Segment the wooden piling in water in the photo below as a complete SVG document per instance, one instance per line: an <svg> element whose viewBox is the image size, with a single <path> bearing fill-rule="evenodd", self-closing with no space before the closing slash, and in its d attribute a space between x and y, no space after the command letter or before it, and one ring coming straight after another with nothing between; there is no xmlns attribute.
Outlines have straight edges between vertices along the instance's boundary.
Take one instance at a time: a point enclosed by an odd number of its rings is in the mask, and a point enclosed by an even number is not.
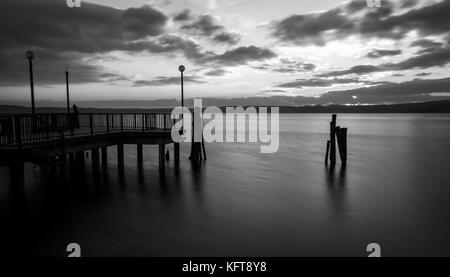
<svg viewBox="0 0 450 277"><path fill-rule="evenodd" d="M140 167L143 163L143 145L141 144L137 144L137 162Z"/></svg>
<svg viewBox="0 0 450 277"><path fill-rule="evenodd" d="M343 154L342 151L341 134L341 130L340 126L336 126L335 129L335 133L337 144L337 148L342 162L342 158Z"/></svg>
<svg viewBox="0 0 450 277"><path fill-rule="evenodd" d="M180 144L178 143L174 143L174 163L175 165L179 165L180 157Z"/></svg>
<svg viewBox="0 0 450 277"><path fill-rule="evenodd" d="M92 163L93 168L94 170L98 170L100 164L99 155L99 149L97 148L93 148L95 149L91 149Z"/></svg>
<svg viewBox="0 0 450 277"><path fill-rule="evenodd" d="M159 144L159 167L161 168L165 168L165 144Z"/></svg>
<svg viewBox="0 0 450 277"><path fill-rule="evenodd" d="M328 163L329 150L330 146L330 140L327 141L326 152L325 159L325 163Z"/></svg>
<svg viewBox="0 0 450 277"><path fill-rule="evenodd" d="M102 166L106 166L107 164L107 148L106 146L101 148L101 152Z"/></svg>
<svg viewBox="0 0 450 277"><path fill-rule="evenodd" d="M342 144L342 154L341 159L343 164L346 164L347 160L347 128L341 128L340 132L341 140L339 148Z"/></svg>
<svg viewBox="0 0 450 277"><path fill-rule="evenodd" d="M347 160L347 128L341 128L340 126L336 126L336 114L332 114L332 120L330 123L330 140L327 141L327 146L326 151L325 162L326 164L328 160L328 156L332 165L336 164L336 140L338 144L338 149L342 164L346 164Z"/></svg>
<svg viewBox="0 0 450 277"><path fill-rule="evenodd" d="M332 120L330 123L330 162L331 164L335 164L336 162L336 143L335 136L336 118L336 114L333 114L332 116Z"/></svg>
<svg viewBox="0 0 450 277"><path fill-rule="evenodd" d="M122 144L118 144L117 147L117 154L118 162L118 166L120 169L124 167L124 145Z"/></svg>
<svg viewBox="0 0 450 277"><path fill-rule="evenodd" d="M25 190L24 163L23 161L13 161L10 165L10 186L11 192L16 193L22 192Z"/></svg>
<svg viewBox="0 0 450 277"><path fill-rule="evenodd" d="M76 164L79 166L84 166L85 159L84 155L84 151L79 151L75 153Z"/></svg>

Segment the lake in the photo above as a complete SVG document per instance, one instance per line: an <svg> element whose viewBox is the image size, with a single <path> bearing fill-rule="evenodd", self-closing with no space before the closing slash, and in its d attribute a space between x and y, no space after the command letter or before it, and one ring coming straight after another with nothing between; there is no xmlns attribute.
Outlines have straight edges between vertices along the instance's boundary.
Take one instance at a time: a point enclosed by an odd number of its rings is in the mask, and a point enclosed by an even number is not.
<svg viewBox="0 0 450 277"><path fill-rule="evenodd" d="M115 147L108 148L108 166L94 174L89 154L83 170L61 170L56 181L46 169L26 164L26 195L12 197L9 193L9 174L7 168L0 168L0 218L2 222L0 255L66 256L66 245L71 242L80 243L83 256L367 256L366 245L373 242L380 244L382 256L413 256L450 255L450 114L338 114L338 125L348 127L348 165L342 168L339 160L334 168L324 165L324 159L331 115L327 114L282 114L280 118L280 140L278 153L261 154L259 144L243 143L206 143L207 160L193 165L188 160L190 144L181 144L181 166L175 169L172 154L164 172L159 172L157 146L144 146L144 163L142 171L137 168L136 149L134 145L125 145L125 171L118 172Z"/></svg>

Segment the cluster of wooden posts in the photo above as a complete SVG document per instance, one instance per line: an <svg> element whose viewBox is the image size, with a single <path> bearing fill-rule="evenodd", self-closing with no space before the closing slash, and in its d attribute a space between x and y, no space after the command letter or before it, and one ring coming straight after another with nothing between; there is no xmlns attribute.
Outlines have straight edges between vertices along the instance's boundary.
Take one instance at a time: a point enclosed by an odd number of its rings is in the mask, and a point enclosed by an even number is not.
<svg viewBox="0 0 450 277"><path fill-rule="evenodd" d="M333 166L336 162L336 142L337 140L339 153L341 160L342 164L346 164L347 160L347 128L341 128L340 126L336 126L336 114L332 114L332 120L330 123L330 140L327 141L325 163L328 163L328 158L330 162Z"/></svg>

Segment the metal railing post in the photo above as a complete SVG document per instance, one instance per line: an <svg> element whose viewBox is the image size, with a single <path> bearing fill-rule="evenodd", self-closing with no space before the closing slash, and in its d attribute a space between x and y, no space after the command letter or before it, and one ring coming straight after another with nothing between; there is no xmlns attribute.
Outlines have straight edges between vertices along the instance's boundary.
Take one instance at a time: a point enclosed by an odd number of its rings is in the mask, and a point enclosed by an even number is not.
<svg viewBox="0 0 450 277"><path fill-rule="evenodd" d="M90 131L91 135L93 135L93 114L91 113L90 112L89 117Z"/></svg>
<svg viewBox="0 0 450 277"><path fill-rule="evenodd" d="M107 112L106 117L106 121L107 133L109 133L109 115Z"/></svg>
<svg viewBox="0 0 450 277"><path fill-rule="evenodd" d="M123 113L121 113L120 122L121 127L121 131L122 133L124 129L123 124Z"/></svg>
<svg viewBox="0 0 450 277"><path fill-rule="evenodd" d="M19 116L15 116L14 119L14 125L15 143L19 145L20 147L22 144L22 134L21 117Z"/></svg>
<svg viewBox="0 0 450 277"><path fill-rule="evenodd" d="M163 118L164 122L164 127L163 128L165 132L166 130L166 126L167 120L166 119L166 115L165 113Z"/></svg>

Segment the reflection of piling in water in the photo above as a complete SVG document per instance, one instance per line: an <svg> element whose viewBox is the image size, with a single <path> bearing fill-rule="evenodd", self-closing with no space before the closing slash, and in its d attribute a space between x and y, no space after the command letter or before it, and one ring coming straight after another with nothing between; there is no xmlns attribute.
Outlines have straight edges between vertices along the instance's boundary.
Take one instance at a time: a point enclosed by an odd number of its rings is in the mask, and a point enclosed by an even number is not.
<svg viewBox="0 0 450 277"><path fill-rule="evenodd" d="M334 165L336 162L336 140L338 144L338 149L342 164L346 164L347 160L347 128L341 128L340 126L336 126L336 114L332 114L332 120L330 123L330 140L327 141L327 146L326 151L325 162L326 164L329 158L331 164Z"/></svg>
<svg viewBox="0 0 450 277"><path fill-rule="evenodd" d="M189 158L192 161L201 161L202 159L206 160L206 153L204 143L203 132L203 128L201 119L199 116L201 113L201 109L197 108L194 108L194 114L192 122L192 128L193 132L192 133L191 154ZM195 134L196 132L195 126L195 122L200 126L199 128L201 133L201 141L199 141L200 137L196 138Z"/></svg>
<svg viewBox="0 0 450 277"><path fill-rule="evenodd" d="M328 163L329 152L330 146L330 140L328 140L327 143L326 150L325 163Z"/></svg>

